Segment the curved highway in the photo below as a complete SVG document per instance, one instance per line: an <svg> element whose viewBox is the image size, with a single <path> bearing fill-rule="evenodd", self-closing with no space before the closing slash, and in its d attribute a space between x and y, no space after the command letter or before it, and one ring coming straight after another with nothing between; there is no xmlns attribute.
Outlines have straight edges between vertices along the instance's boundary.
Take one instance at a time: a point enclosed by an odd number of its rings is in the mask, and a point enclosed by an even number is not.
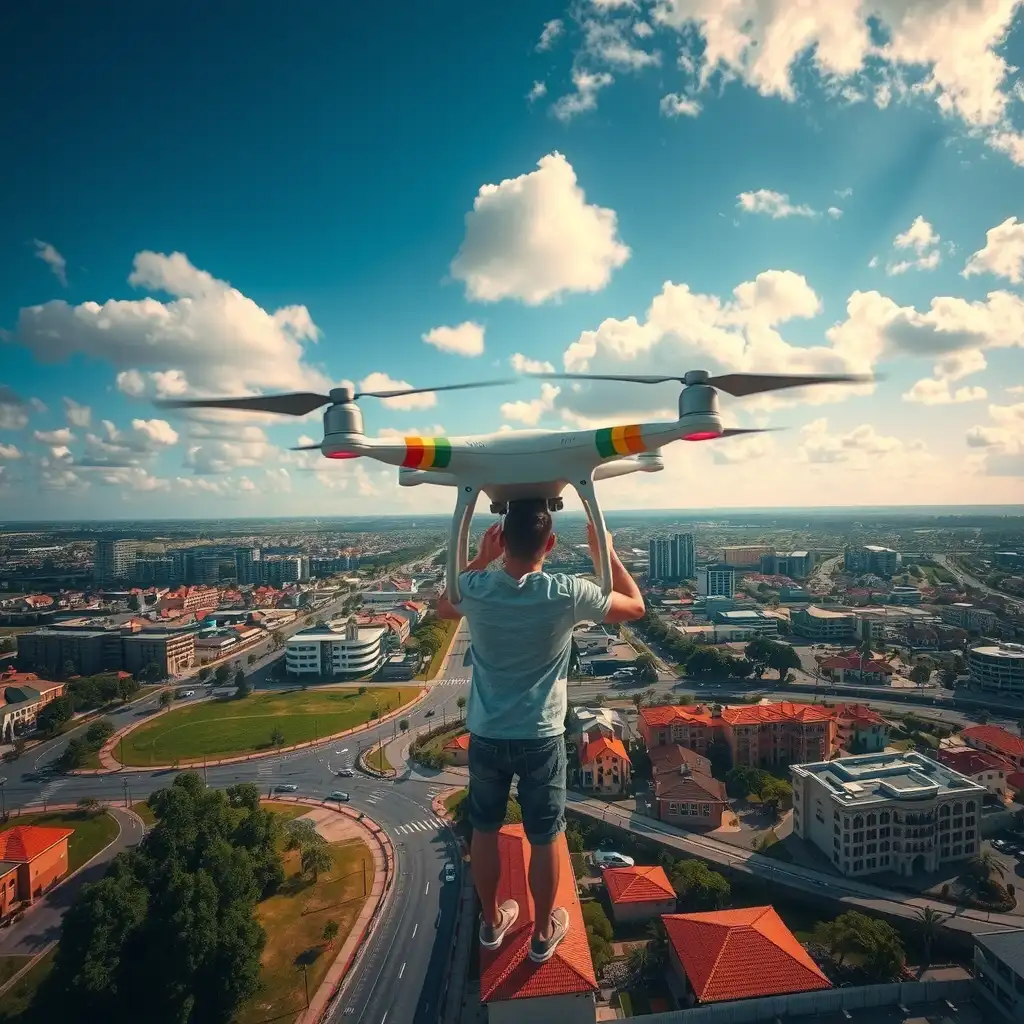
<svg viewBox="0 0 1024 1024"><path fill-rule="evenodd" d="M371 744L395 729L390 722L360 734L301 751L209 768L205 775L209 786L221 789L240 782L254 782L269 794L276 785L296 786L295 795L324 799L337 788L350 793L352 805L386 828L395 846L397 877L377 923L325 1020L352 1020L374 1024L436 1021L451 949L461 877L453 884L442 881L445 862L459 860L452 832L431 812L431 798L452 780L441 771L436 782L424 774L404 770L393 780L376 779L359 773L353 778L337 778L336 770L354 763L360 737ZM84 797L135 802L170 784L177 771L125 771L102 775L63 776L53 771L53 763L71 738L85 729L85 725L38 747L0 768L5 780L0 786L7 809L42 810L46 805L73 803ZM408 714L411 733L458 718L457 698L467 693L470 671L467 664L468 632L464 622L437 679L426 698ZM130 716L151 714L158 703L157 693L106 716L115 726L125 724ZM408 736L388 745L392 765L402 765Z"/></svg>

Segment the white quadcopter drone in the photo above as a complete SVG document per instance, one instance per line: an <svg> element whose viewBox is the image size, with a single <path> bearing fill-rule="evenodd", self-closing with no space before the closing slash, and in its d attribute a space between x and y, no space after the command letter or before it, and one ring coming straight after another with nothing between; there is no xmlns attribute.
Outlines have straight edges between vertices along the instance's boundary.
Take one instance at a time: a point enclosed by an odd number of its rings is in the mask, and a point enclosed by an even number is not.
<svg viewBox="0 0 1024 1024"><path fill-rule="evenodd" d="M611 591L611 568L604 521L593 483L635 472L662 471L661 447L677 440L702 441L762 431L751 429L723 429L719 413L717 389L735 397L816 384L861 383L874 378L849 375L805 376L733 373L713 377L701 369L681 376L530 373L531 378L653 383L681 382L678 420L571 431L528 430L459 437L406 437L400 441L365 437L358 399L368 397L384 399L419 393L497 386L512 383L516 378L433 387L359 393L347 385L332 389L329 395L305 393L218 399L173 400L157 403L166 408L212 408L303 416L324 405L324 441L291 450L320 450L325 457L339 460L367 457L398 468L401 487L430 483L458 489L448 547L447 582L449 599L456 605L460 598L458 575L468 563L470 524L480 493L490 498L492 513L504 514L511 500L544 498L553 512L562 509L562 493L568 485L576 491L596 532L603 591Z"/></svg>

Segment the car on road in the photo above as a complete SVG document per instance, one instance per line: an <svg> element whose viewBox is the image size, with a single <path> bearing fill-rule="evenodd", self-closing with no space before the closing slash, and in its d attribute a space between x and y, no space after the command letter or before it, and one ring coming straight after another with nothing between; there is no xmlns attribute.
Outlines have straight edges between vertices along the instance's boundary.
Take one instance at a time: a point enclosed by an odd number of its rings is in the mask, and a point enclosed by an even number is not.
<svg viewBox="0 0 1024 1024"><path fill-rule="evenodd" d="M328 799L339 802L350 802L350 796L348 793L341 791L333 791L330 795Z"/></svg>
<svg viewBox="0 0 1024 1024"><path fill-rule="evenodd" d="M599 850L594 853L593 858L594 864L599 867L633 867L635 863L634 859L625 855L612 850Z"/></svg>
<svg viewBox="0 0 1024 1024"><path fill-rule="evenodd" d="M181 694L181 698L189 698L195 696L195 691L191 689L187 689L189 690L184 690Z"/></svg>
<svg viewBox="0 0 1024 1024"><path fill-rule="evenodd" d="M433 717L436 713L435 709L431 708L425 712L425 717L430 718L428 717Z"/></svg>
<svg viewBox="0 0 1024 1024"><path fill-rule="evenodd" d="M279 784L274 786L274 790L277 792L297 792L298 786L294 784Z"/></svg>
<svg viewBox="0 0 1024 1024"><path fill-rule="evenodd" d="M342 768L337 771L337 777L354 777L355 773L354 769L350 768Z"/></svg>
<svg viewBox="0 0 1024 1024"><path fill-rule="evenodd" d="M456 878L456 870L454 864L451 862L447 862L444 867L444 872L443 877L445 882L448 883L454 882Z"/></svg>

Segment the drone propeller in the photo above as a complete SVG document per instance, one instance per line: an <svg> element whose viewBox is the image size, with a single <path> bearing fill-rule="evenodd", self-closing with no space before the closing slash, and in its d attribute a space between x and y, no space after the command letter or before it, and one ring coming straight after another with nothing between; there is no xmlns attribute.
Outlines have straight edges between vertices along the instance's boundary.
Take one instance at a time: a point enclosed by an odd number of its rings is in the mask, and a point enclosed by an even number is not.
<svg viewBox="0 0 1024 1024"><path fill-rule="evenodd" d="M208 408L271 413L301 417L324 405L337 401L355 401L361 398L389 399L413 394L499 386L515 382L513 377L497 380L415 388L407 388L384 391L351 392L346 389L340 389L344 394L339 400L336 396L305 392L235 398L191 399L158 400L157 405L163 408Z"/></svg>
<svg viewBox="0 0 1024 1024"><path fill-rule="evenodd" d="M310 444L290 447L288 450L295 451L306 451L321 450L322 445L314 443L315 444Z"/></svg>
<svg viewBox="0 0 1024 1024"><path fill-rule="evenodd" d="M540 372L526 375L545 379L592 380L653 384L676 382L686 385L693 384L707 384L735 397L740 397L777 390L818 384L853 383L867 383L878 379L870 375L837 374L833 375L798 375L735 373L705 377L702 373L682 376L674 375L613 375Z"/></svg>

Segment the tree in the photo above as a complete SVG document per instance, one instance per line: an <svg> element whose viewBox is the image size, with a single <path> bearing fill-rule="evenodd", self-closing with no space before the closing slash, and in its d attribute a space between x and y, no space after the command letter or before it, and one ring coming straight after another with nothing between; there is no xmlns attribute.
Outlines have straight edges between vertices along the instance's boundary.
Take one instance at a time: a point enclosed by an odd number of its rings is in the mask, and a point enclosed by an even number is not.
<svg viewBox="0 0 1024 1024"><path fill-rule="evenodd" d="M769 666L772 647L770 641L763 637L756 637L747 646L744 651L746 659L753 665L753 672L756 678L760 679Z"/></svg>
<svg viewBox="0 0 1024 1024"><path fill-rule="evenodd" d="M786 781L770 776L763 782L759 794L764 805L768 806L776 812L787 810L792 806L792 786Z"/></svg>
<svg viewBox="0 0 1024 1024"><path fill-rule="evenodd" d="M928 683L931 677L932 671L931 666L926 662L920 661L914 665L909 674L909 678L917 685L924 685Z"/></svg>
<svg viewBox="0 0 1024 1024"><path fill-rule="evenodd" d="M642 986L653 973L656 965L648 944L644 943L643 945L636 945L630 950L627 960L627 966L633 983Z"/></svg>
<svg viewBox="0 0 1024 1024"><path fill-rule="evenodd" d="M334 940L337 936L340 929L338 922L332 919L327 921L324 927L322 935L329 948L333 947Z"/></svg>
<svg viewBox="0 0 1024 1024"><path fill-rule="evenodd" d="M570 853L582 853L584 850L585 842L581 827L575 822L569 822L566 827L565 833L567 845Z"/></svg>
<svg viewBox="0 0 1024 1024"><path fill-rule="evenodd" d="M71 701L67 696L60 696L44 705L37 715L36 722L38 730L48 735L56 735L65 724L72 718L73 712Z"/></svg>
<svg viewBox="0 0 1024 1024"><path fill-rule="evenodd" d="M271 745L275 747L280 747L284 745L285 741L285 737L283 732L279 727L275 726L271 733L270 740Z"/></svg>
<svg viewBox="0 0 1024 1024"><path fill-rule="evenodd" d="M257 867L266 856L281 860L272 844L271 815L260 807L230 813L226 794L204 788L201 776L186 772L148 799L158 821L138 846L117 855L103 879L83 887L64 916L52 970L39 989L31 1009L38 1020L101 1020L114 1024L126 1024L138 1018L138 1007L147 1006L146 1018L156 1024L223 1024L235 1018L240 1004L259 990L260 958L267 938L254 913L262 892Z"/></svg>
<svg viewBox="0 0 1024 1024"><path fill-rule="evenodd" d="M234 683L236 690L236 698L243 698L247 696L250 691L250 686L243 670L239 667L234 676Z"/></svg>
<svg viewBox="0 0 1024 1024"><path fill-rule="evenodd" d="M92 814L99 810L100 804L96 798L92 797L82 797L77 803L77 807L86 814Z"/></svg>
<svg viewBox="0 0 1024 1024"><path fill-rule="evenodd" d="M408 732L410 725L409 719L405 718L401 718L398 724L402 733Z"/></svg>
<svg viewBox="0 0 1024 1024"><path fill-rule="evenodd" d="M831 921L818 923L813 932L813 941L829 950L830 955L837 960L837 966L841 968L846 957L854 953L860 958L863 970L870 980L878 982L890 981L899 976L905 961L905 955L899 933L884 921L853 911L840 915Z"/></svg>
<svg viewBox="0 0 1024 1024"><path fill-rule="evenodd" d="M796 652L790 645L782 643L772 643L768 663L769 667L778 671L780 681L784 681L790 669L799 669L801 664L799 657Z"/></svg>
<svg viewBox="0 0 1024 1024"><path fill-rule="evenodd" d="M211 672L210 667L204 666L199 669L197 676L200 683L205 683L210 678Z"/></svg>
<svg viewBox="0 0 1024 1024"><path fill-rule="evenodd" d="M688 911L703 911L720 909L728 904L731 898L731 887L727 879L719 873L712 870L702 860L680 860L674 866L671 881L679 899Z"/></svg>
<svg viewBox="0 0 1024 1024"><path fill-rule="evenodd" d="M937 911L930 907L925 907L918 910L917 915L917 924L924 948L924 954L920 974L929 967L932 947L939 928L948 916Z"/></svg>
<svg viewBox="0 0 1024 1024"><path fill-rule="evenodd" d="M968 862L968 871L980 884L988 884L994 875L1001 879L1005 873L1005 868L990 850L983 850Z"/></svg>
<svg viewBox="0 0 1024 1024"><path fill-rule="evenodd" d="M152 684L167 678L166 666L154 661L150 661L138 671L136 677L139 682Z"/></svg>
<svg viewBox="0 0 1024 1024"><path fill-rule="evenodd" d="M464 709L466 706L467 701L465 696L461 695L455 700L460 712L460 716L464 716Z"/></svg>
<svg viewBox="0 0 1024 1024"><path fill-rule="evenodd" d="M102 720L92 722L88 727L84 735L84 739L88 746L97 750L114 734L115 730L113 725L109 721Z"/></svg>
<svg viewBox="0 0 1024 1024"><path fill-rule="evenodd" d="M118 678L117 685L117 694L122 702L127 702L140 688L138 682L131 676L126 675Z"/></svg>
<svg viewBox="0 0 1024 1024"><path fill-rule="evenodd" d="M325 840L316 829L314 823L308 819L300 818L289 821L285 828L285 847L287 851L303 850L312 846L325 844Z"/></svg>
<svg viewBox="0 0 1024 1024"><path fill-rule="evenodd" d="M214 673L214 681L219 686L224 686L228 681L230 677L230 667L225 663L223 663L217 667Z"/></svg>
<svg viewBox="0 0 1024 1024"><path fill-rule="evenodd" d="M688 671L692 676L705 677L723 675L727 674L727 656L715 646L704 645L696 648L686 662Z"/></svg>
<svg viewBox="0 0 1024 1024"><path fill-rule="evenodd" d="M301 850L300 856L301 868L303 873L312 875L312 879L315 884L318 880L319 873L329 871L333 866L333 856L329 846L325 843L311 845Z"/></svg>
<svg viewBox="0 0 1024 1024"><path fill-rule="evenodd" d="M62 664L60 672L60 676L65 680L69 679L77 674L77 667L75 662L70 659L66 659Z"/></svg>
<svg viewBox="0 0 1024 1024"><path fill-rule="evenodd" d="M161 708L167 708L173 703L174 697L173 692L169 689L165 689L160 693L159 702Z"/></svg>
<svg viewBox="0 0 1024 1024"><path fill-rule="evenodd" d="M638 676L643 682L656 682L658 679L658 669L657 664L653 656L648 651L643 651L637 657L635 663Z"/></svg>
<svg viewBox="0 0 1024 1024"><path fill-rule="evenodd" d="M603 968L613 956L611 942L613 935L612 926L600 904L595 902L583 903L581 909L589 946L596 973L600 973Z"/></svg>
<svg viewBox="0 0 1024 1024"><path fill-rule="evenodd" d="M732 754L727 742L721 739L717 739L709 745L706 754L711 764L712 773L715 778L724 779L732 766Z"/></svg>

